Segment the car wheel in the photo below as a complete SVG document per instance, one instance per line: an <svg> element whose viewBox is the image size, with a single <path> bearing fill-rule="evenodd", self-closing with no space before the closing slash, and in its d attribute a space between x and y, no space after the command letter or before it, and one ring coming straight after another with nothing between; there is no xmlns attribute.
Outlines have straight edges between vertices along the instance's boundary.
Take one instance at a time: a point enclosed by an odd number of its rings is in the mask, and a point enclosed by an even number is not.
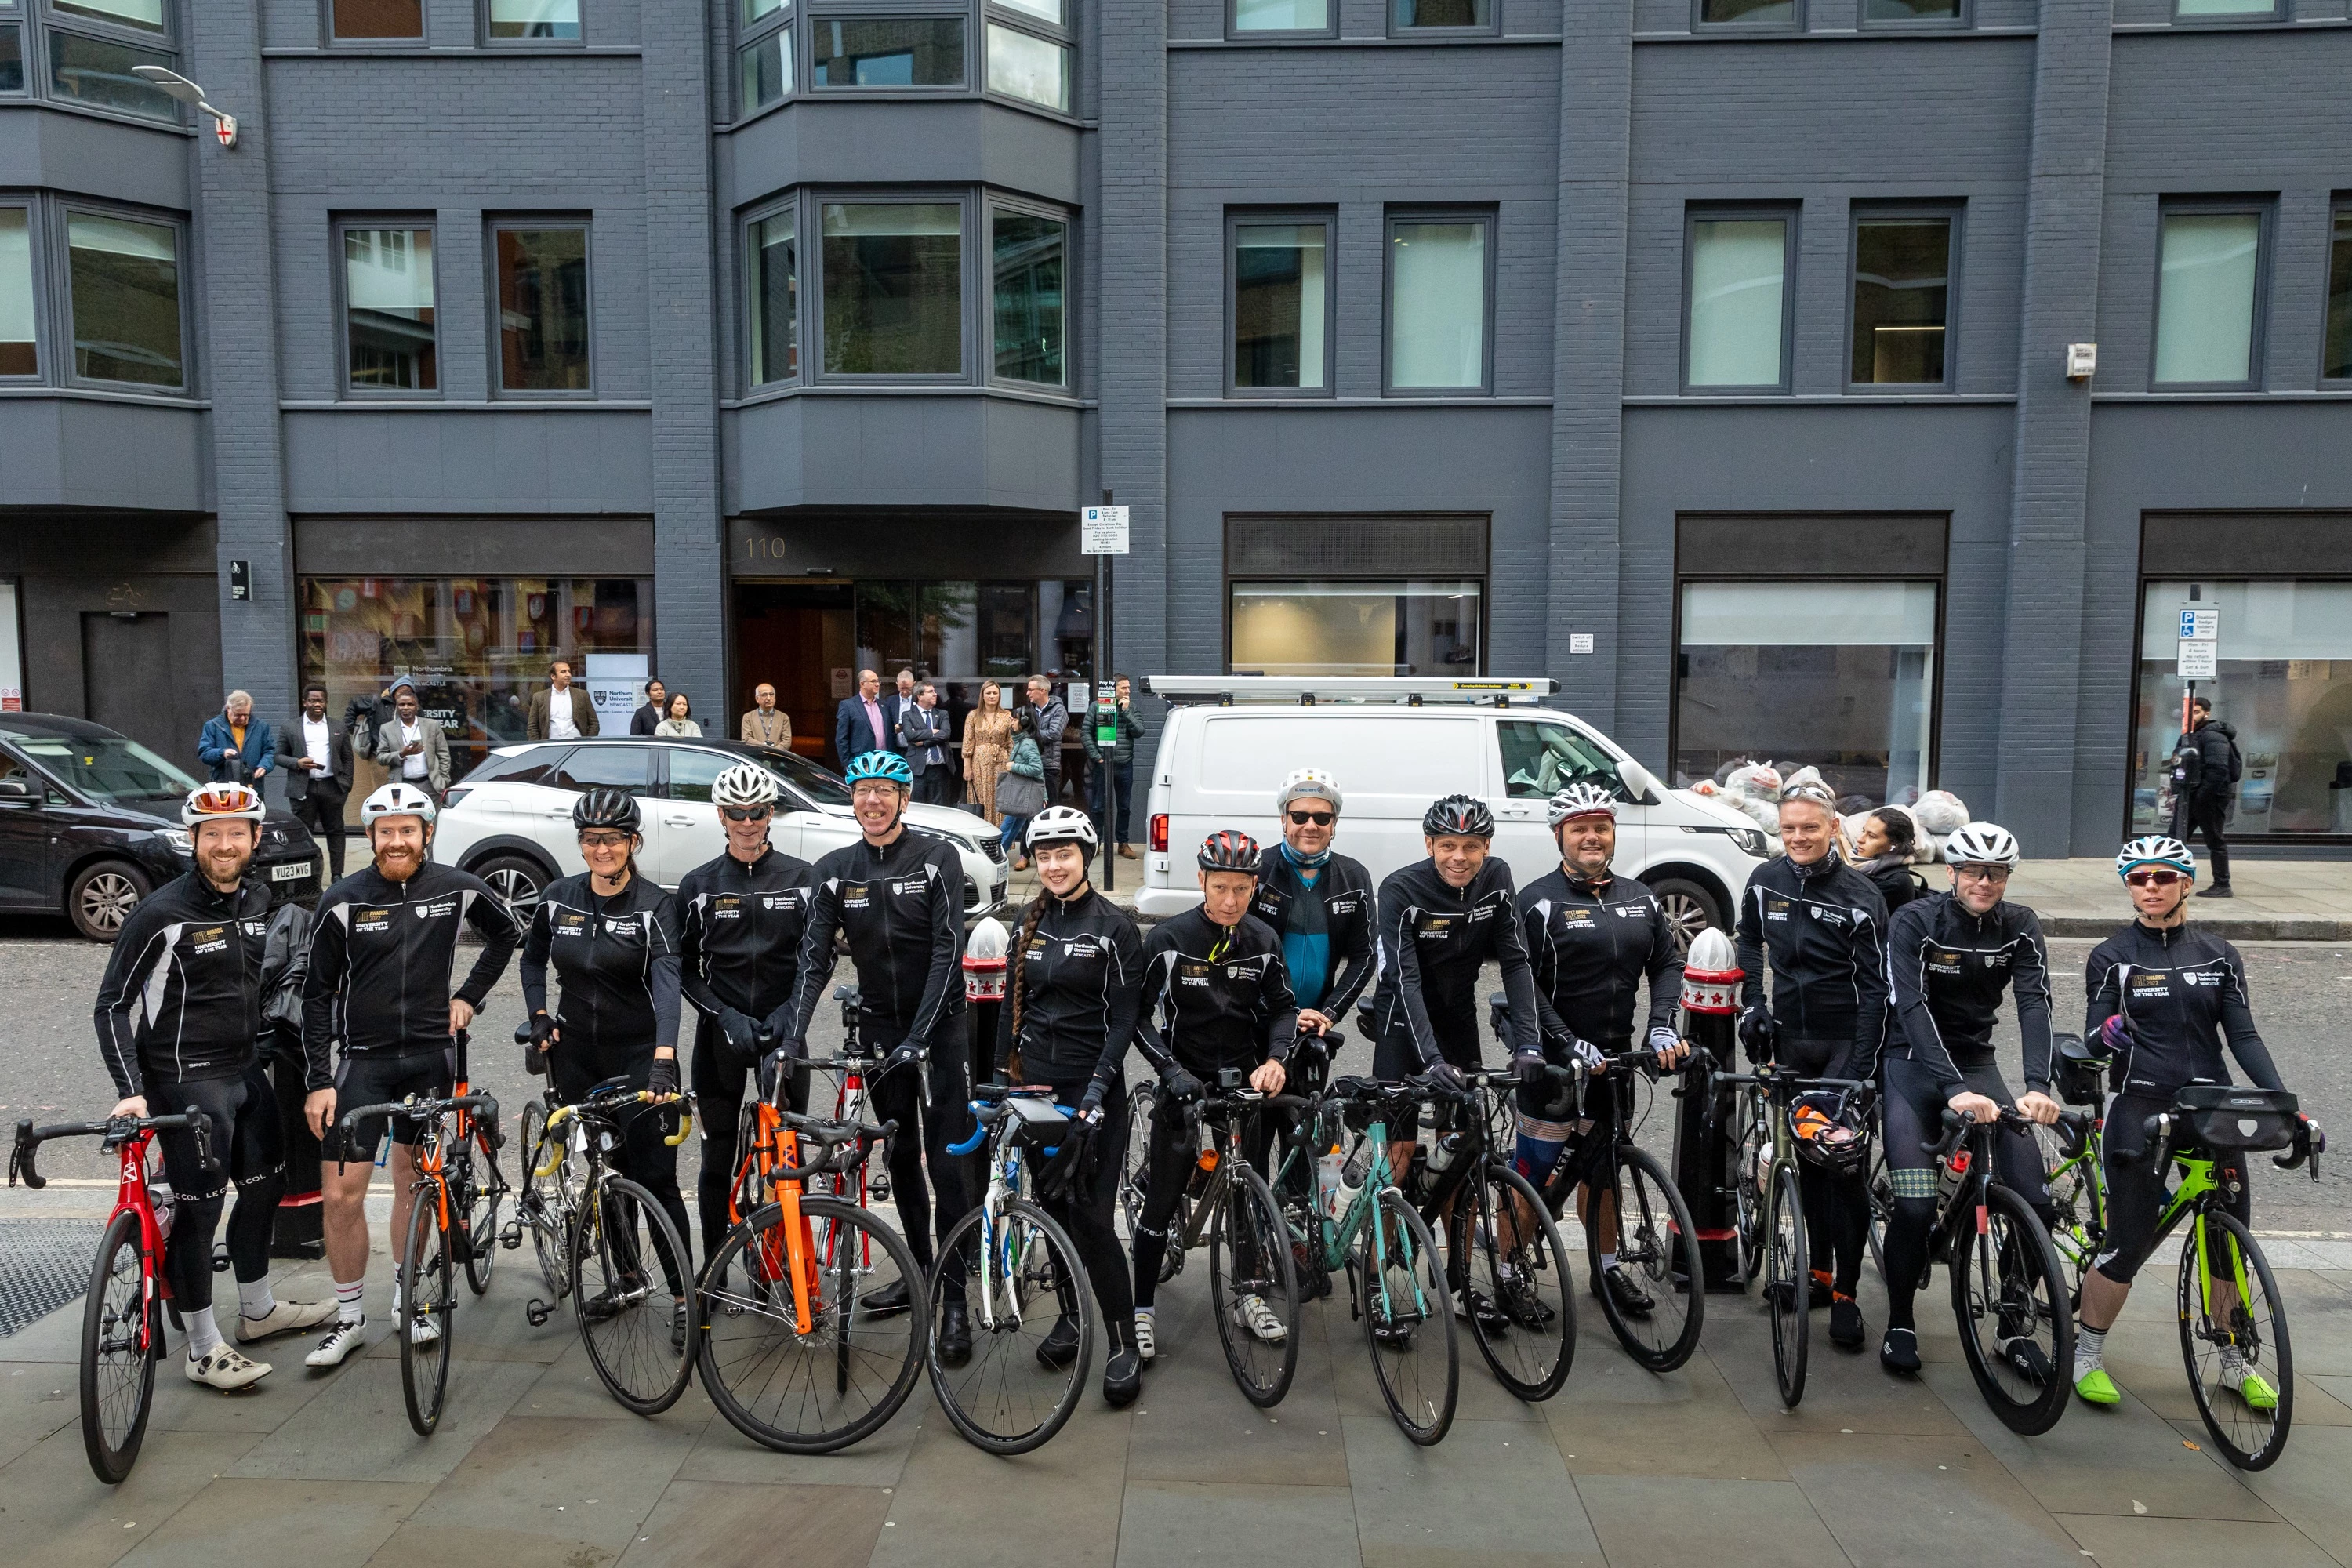
<svg viewBox="0 0 2352 1568"><path fill-rule="evenodd" d="M90 941L111 943L119 934L131 911L149 892L152 884L146 873L129 862L104 860L87 866L68 883L64 909L79 934Z"/></svg>
<svg viewBox="0 0 2352 1568"><path fill-rule="evenodd" d="M509 855L494 858L474 868L475 871L509 906L518 918L527 921L539 903L544 889L553 879L539 862L524 857Z"/></svg>
<svg viewBox="0 0 2352 1568"><path fill-rule="evenodd" d="M1691 943L1701 931L1725 927L1725 915L1719 900L1706 886L1686 878L1668 877L1651 884L1652 889L1675 934L1678 954L1686 956Z"/></svg>

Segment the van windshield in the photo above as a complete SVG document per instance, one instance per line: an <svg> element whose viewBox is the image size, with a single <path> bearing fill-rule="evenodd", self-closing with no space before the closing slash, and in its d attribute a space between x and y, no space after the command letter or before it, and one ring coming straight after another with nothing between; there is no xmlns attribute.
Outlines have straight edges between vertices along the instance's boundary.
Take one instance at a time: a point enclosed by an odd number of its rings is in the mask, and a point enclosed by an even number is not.
<svg viewBox="0 0 2352 1568"><path fill-rule="evenodd" d="M1591 740L1566 724L1503 719L1496 724L1508 796L1515 799L1545 799L1575 784L1597 784L1624 796L1615 760Z"/></svg>

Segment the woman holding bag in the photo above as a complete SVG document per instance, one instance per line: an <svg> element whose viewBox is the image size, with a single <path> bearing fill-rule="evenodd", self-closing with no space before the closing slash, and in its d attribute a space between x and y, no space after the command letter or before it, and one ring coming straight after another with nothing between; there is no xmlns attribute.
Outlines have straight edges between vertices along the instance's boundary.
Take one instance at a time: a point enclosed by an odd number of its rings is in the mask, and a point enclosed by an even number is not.
<svg viewBox="0 0 2352 1568"><path fill-rule="evenodd" d="M992 679L981 683L978 707L966 717L961 736L962 758L968 802L993 825L1003 820L995 798L997 778L1008 764L1014 725L1013 714L1003 706L1002 688Z"/></svg>
<svg viewBox="0 0 2352 1568"><path fill-rule="evenodd" d="M1044 761L1036 738L1034 710L1024 707L1015 717L1007 768L996 776L994 786L995 805L1002 815L1001 843L1009 855L1031 818L1046 805ZM1026 870L1030 861L1025 853L1012 862L1013 870Z"/></svg>

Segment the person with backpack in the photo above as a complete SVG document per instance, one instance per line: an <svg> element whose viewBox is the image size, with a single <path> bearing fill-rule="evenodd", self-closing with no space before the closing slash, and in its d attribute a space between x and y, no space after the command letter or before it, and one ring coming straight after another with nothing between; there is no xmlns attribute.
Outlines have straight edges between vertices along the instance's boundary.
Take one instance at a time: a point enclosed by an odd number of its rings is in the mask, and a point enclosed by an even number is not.
<svg viewBox="0 0 2352 1568"><path fill-rule="evenodd" d="M2212 884L2193 895L2200 898L2232 898L2225 830L2227 812L2243 773L2243 760L2232 725L2213 720L2210 699L2200 696L2191 700L2191 728L2180 736L2174 753L2173 784L2183 839L2192 833L2202 835L2212 869Z"/></svg>

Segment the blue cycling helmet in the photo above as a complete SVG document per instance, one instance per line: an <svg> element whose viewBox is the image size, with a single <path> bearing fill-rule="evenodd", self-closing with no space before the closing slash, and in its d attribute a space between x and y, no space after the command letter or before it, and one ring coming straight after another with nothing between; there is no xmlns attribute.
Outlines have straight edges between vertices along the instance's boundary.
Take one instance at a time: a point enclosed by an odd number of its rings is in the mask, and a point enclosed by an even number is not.
<svg viewBox="0 0 2352 1568"><path fill-rule="evenodd" d="M2134 838L2125 845L2115 861L2119 877L2127 875L2134 869L2144 865L2168 866L2191 879L2197 875L2193 854L2186 844L2169 836L2152 835Z"/></svg>
<svg viewBox="0 0 2352 1568"><path fill-rule="evenodd" d="M879 779L892 783L906 790L911 790L913 777L908 764L903 756L891 752L869 751L853 758L845 772L844 778L851 786L867 779Z"/></svg>

